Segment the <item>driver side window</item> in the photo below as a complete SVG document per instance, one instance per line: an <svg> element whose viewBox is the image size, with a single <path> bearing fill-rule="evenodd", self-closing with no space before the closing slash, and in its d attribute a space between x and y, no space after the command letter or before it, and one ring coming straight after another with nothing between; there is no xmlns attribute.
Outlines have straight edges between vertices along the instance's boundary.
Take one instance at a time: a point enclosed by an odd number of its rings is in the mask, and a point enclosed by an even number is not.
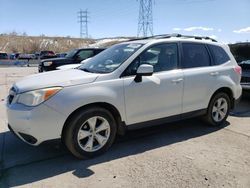
<svg viewBox="0 0 250 188"><path fill-rule="evenodd" d="M80 51L77 55L77 59L81 61L82 60L84 60L93 56L94 54L93 50L84 50Z"/></svg>
<svg viewBox="0 0 250 188"><path fill-rule="evenodd" d="M176 69L178 65L178 49L177 44L173 43L167 43L165 44L159 44L152 47L151 47L140 54L128 67L125 71L125 76L137 75L136 74L136 72L139 66L143 64L148 64L153 66L154 68L154 72L158 72Z"/></svg>

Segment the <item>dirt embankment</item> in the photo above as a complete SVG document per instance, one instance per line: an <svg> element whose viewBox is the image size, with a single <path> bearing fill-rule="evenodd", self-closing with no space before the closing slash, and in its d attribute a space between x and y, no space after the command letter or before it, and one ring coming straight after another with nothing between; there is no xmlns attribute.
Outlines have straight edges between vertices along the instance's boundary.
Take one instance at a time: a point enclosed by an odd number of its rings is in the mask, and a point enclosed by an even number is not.
<svg viewBox="0 0 250 188"><path fill-rule="evenodd" d="M83 47L87 46L90 44L94 43L94 40L90 39L71 38L55 37L41 37L22 36L2 35L4 36L0 36L0 51L2 51L10 53L14 52L27 53L33 53L42 50L52 50L56 52L64 52L70 50L68 49Z"/></svg>
<svg viewBox="0 0 250 188"><path fill-rule="evenodd" d="M91 46L92 47L106 47L123 41L128 39L121 37L116 38L100 39L84 39L80 38L60 37L51 37L41 36L37 37L27 36L3 35L0 35L0 51L6 52L9 53L34 53L43 50L51 50L57 53L66 52L72 49L77 48L82 48Z"/></svg>

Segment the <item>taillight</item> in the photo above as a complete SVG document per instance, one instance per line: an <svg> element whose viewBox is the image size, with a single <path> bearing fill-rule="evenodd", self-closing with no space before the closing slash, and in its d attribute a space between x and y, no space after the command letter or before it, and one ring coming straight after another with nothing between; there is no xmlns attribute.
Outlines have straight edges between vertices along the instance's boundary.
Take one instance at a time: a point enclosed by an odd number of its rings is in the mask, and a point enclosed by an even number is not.
<svg viewBox="0 0 250 188"><path fill-rule="evenodd" d="M238 66L234 67L234 70L237 74L242 75L242 68L241 67L237 65Z"/></svg>

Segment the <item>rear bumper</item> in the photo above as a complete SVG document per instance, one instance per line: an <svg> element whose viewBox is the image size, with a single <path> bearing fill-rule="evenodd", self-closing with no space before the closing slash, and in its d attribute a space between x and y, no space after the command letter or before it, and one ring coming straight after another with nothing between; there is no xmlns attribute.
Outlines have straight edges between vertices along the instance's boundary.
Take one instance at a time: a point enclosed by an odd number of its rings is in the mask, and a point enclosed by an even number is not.
<svg viewBox="0 0 250 188"><path fill-rule="evenodd" d="M233 91L234 91L233 93L233 97L231 101L231 109L234 109L236 105L240 102L242 95L242 87L239 83L238 85L236 85Z"/></svg>
<svg viewBox="0 0 250 188"><path fill-rule="evenodd" d="M235 105L236 107L238 103L239 105L241 98L240 96L238 99L234 99L234 100L231 105L232 105L231 109L233 110L235 107Z"/></svg>

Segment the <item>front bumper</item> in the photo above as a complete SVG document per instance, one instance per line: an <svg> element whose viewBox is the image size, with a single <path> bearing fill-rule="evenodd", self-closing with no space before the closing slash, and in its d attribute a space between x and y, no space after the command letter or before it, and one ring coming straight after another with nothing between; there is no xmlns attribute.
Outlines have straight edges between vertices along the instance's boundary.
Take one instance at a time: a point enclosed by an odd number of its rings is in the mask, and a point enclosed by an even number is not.
<svg viewBox="0 0 250 188"><path fill-rule="evenodd" d="M44 72L56 70L56 67L52 65L53 66L47 66L39 65L38 67L38 71L39 73Z"/></svg>
<svg viewBox="0 0 250 188"><path fill-rule="evenodd" d="M26 143L33 145L38 145L43 142L49 140L61 138L61 134L64 123L66 121L66 117L45 104L42 104L36 107L27 107L23 105L19 104L14 104L8 105L7 103L7 110L8 122L10 130L19 138Z"/></svg>

